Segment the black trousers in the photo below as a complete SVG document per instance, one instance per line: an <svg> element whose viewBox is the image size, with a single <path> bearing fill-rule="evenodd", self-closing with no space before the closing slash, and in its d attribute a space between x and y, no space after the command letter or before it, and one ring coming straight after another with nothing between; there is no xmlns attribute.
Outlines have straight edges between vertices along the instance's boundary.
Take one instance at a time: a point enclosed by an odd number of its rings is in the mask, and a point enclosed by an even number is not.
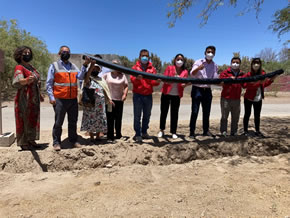
<svg viewBox="0 0 290 218"><path fill-rule="evenodd" d="M180 104L180 96L166 95L162 93L161 98L161 103L160 110L161 108L160 121L160 130L165 130L167 114L168 114L169 107L170 105L170 131L172 134L176 134L177 127L178 123L178 115Z"/></svg>
<svg viewBox="0 0 290 218"><path fill-rule="evenodd" d="M119 139L122 137L121 130L122 126L122 122L123 108L124 103L123 101L119 101L113 100L115 106L112 107L112 112L108 112L106 109L107 119L107 129L108 127L107 134L107 138L110 139L114 140L114 128L116 132L116 138Z"/></svg>
<svg viewBox="0 0 290 218"><path fill-rule="evenodd" d="M207 133L209 130L209 120L211 108L212 98L212 92L210 88L202 88L194 86L192 86L191 96L192 100L191 114L190 123L190 133L191 135L195 133L197 117L198 117L199 109L201 103L202 108L203 116L202 115L203 129L203 133Z"/></svg>
<svg viewBox="0 0 290 218"><path fill-rule="evenodd" d="M69 141L74 144L77 140L77 133L76 128L77 130L78 110L78 104L77 99L56 99L56 103L53 107L55 112L55 123L53 127L53 145L62 143L61 142L62 126L63 124L66 113L67 113L68 117L68 133Z"/></svg>
<svg viewBox="0 0 290 218"><path fill-rule="evenodd" d="M257 102L251 101L247 99L244 99L244 106L245 112L243 122L244 127L244 131L246 132L248 131L248 127L249 119L251 115L251 108L253 104L254 112L254 117L255 129L256 131L260 131L260 117L262 106L262 100L261 100Z"/></svg>

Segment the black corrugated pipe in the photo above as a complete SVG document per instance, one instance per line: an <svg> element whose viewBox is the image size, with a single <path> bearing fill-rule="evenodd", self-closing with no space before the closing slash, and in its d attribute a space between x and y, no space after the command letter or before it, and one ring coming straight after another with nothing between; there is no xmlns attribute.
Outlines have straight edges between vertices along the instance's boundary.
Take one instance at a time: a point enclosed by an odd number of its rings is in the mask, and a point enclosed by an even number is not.
<svg viewBox="0 0 290 218"><path fill-rule="evenodd" d="M263 80L266 78L271 78L277 75L280 75L284 73L284 70L282 69L263 75L259 75L251 77L233 79L229 78L225 79L202 79L190 78L168 77L163 75L157 74L152 74L144 72L134 70L130 68L127 68L123 66L114 64L92 56L87 54L84 54L88 57L95 60L97 64L115 70L131 75L135 76L142 75L144 78L154 80L160 79L165 82L183 83L202 84L219 84L223 82L226 84L241 83L253 82L261 80Z"/></svg>

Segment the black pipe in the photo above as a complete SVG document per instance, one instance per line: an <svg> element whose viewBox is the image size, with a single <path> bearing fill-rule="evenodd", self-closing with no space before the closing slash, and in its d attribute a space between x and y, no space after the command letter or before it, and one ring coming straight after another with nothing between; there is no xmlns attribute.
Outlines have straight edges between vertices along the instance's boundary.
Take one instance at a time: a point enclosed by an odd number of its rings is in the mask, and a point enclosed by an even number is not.
<svg viewBox="0 0 290 218"><path fill-rule="evenodd" d="M218 84L222 83L222 82L226 84L241 83L254 82L268 78L271 78L277 75L283 74L285 70L281 69L267 74L254 76L250 77L233 79L229 78L225 79L204 79L190 78L168 77L163 75L157 74L152 74L144 72L134 70L120 65L114 64L92 56L87 54L84 54L91 59L95 60L97 64L115 70L134 76L142 75L143 78L154 80L160 79L165 82L183 83L202 84Z"/></svg>

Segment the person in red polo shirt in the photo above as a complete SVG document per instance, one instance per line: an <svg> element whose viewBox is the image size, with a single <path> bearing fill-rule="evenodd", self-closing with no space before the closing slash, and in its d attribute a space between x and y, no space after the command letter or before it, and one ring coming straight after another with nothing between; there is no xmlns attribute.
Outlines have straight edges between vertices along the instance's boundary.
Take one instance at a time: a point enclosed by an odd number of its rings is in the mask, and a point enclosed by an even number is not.
<svg viewBox="0 0 290 218"><path fill-rule="evenodd" d="M162 92L161 99L161 104L160 108L161 112L160 117L160 132L158 133L158 137L163 137L166 124L166 120L168 112L170 105L170 130L173 139L177 139L178 137L176 133L178 122L178 115L180 104L180 100L183 95L184 87L187 85L183 83L168 83L164 82L161 91ZM165 70L164 75L166 76L173 77L188 78L188 72L185 66L185 59L183 54L177 54L173 61L173 65L168 66Z"/></svg>
<svg viewBox="0 0 290 218"><path fill-rule="evenodd" d="M142 142L142 139L146 139L150 138L147 132L149 127L149 123L151 114L153 99L152 101L153 86L158 86L162 80L152 80L143 78L141 74L136 77L134 76L130 76L130 79L133 85L133 96L134 118L134 127L135 135L134 139L138 142ZM156 74L156 70L152 64L149 60L149 51L145 49L142 49L139 54L139 59L136 64L131 68L138 71L142 71L147 73ZM143 112L142 125L141 124L141 116Z"/></svg>
<svg viewBox="0 0 290 218"><path fill-rule="evenodd" d="M272 84L276 76L272 78L271 79L267 78L265 80L254 82L247 83L243 84L243 88L246 88L246 91L244 95L244 104L245 112L243 121L244 129L244 135L247 136L249 135L248 130L248 126L249 120L251 113L251 109L253 105L254 111L254 117L255 129L256 131L254 136L263 137L265 136L260 132L260 117L262 105L262 99L264 99L264 88ZM246 74L246 77L249 77L258 75L262 75L266 74L264 70L262 68L262 62L260 58L253 58L252 62L251 63L251 71Z"/></svg>
<svg viewBox="0 0 290 218"><path fill-rule="evenodd" d="M242 88L242 84L223 84L222 88L220 104L221 106L221 112L220 131L222 135L226 137L227 135L227 126L229 113L231 113L231 136L233 136L237 135L238 125L240 114L240 100ZM231 60L231 66L227 69L222 72L219 77L221 79L231 78L234 79L240 78L245 76L245 74L244 73L240 71L241 59L238 57L233 57Z"/></svg>

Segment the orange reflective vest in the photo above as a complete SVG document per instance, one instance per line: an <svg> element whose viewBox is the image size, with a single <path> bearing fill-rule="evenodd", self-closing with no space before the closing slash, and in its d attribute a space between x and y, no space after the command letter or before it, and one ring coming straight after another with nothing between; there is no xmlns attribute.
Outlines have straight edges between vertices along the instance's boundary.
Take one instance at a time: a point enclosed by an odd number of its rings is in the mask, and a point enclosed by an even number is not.
<svg viewBox="0 0 290 218"><path fill-rule="evenodd" d="M60 61L53 63L55 69L54 80L54 85L53 90L54 96L55 98L66 99L72 99L77 98L77 88L78 90L77 84L77 80L78 68L72 63L71 69L69 72L68 70L64 68Z"/></svg>

